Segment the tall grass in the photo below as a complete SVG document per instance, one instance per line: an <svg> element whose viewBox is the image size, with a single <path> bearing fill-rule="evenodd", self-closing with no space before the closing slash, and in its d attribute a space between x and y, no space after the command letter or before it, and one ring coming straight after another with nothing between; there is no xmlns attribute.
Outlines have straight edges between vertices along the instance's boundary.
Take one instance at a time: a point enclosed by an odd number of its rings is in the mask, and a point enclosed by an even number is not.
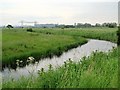
<svg viewBox="0 0 120 90"><path fill-rule="evenodd" d="M96 28L95 27L93 28L68 28L64 29L64 30L59 28L51 29L35 29L35 32L44 33L44 34L48 33L60 35L62 34L63 35L77 36L81 36L87 38L91 38L95 39L106 40L114 42L117 42L117 35L116 34L117 28L108 28L102 27L98 28L100 27Z"/></svg>
<svg viewBox="0 0 120 90"><path fill-rule="evenodd" d="M77 37L62 35L54 35L44 34L33 32L28 32L24 30L14 29L10 29L12 30L3 30L3 35L2 42L3 46L2 48L3 56L2 61L3 65L6 64L12 63L18 59L25 61L26 61L29 56L32 56L37 60L41 59L39 58L48 57L52 57L54 55L61 55L63 51L68 51L66 50L79 46L77 45L81 45L87 42L87 40L81 37Z"/></svg>
<svg viewBox="0 0 120 90"><path fill-rule="evenodd" d="M33 77L33 76L29 78L20 77L22 78L16 81L15 80L4 82L3 83L3 88L117 88L118 86L118 51L119 50L115 49L113 51L108 54L100 52L97 52L93 53L90 57L86 58L85 57L77 63L72 62L72 60L67 61L63 66L58 68L55 70L51 69L53 68L51 66L47 72L46 71L45 73L43 68L40 72L39 70L39 76L37 77Z"/></svg>

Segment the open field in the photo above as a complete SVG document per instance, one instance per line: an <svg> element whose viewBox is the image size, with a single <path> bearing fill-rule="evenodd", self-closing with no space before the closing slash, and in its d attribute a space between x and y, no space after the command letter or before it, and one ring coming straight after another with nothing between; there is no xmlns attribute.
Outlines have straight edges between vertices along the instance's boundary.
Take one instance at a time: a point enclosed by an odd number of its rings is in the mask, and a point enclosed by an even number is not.
<svg viewBox="0 0 120 90"><path fill-rule="evenodd" d="M35 59L39 59L43 57L52 57L54 55L58 55L62 54L63 51L68 51L66 50L79 46L77 45L81 45L87 42L87 40L81 37L62 35L54 35L44 34L33 32L28 32L25 30L14 29L10 30L3 30L3 35L2 39L3 43L2 42L3 47L2 48L3 56L2 60L3 64L5 64L13 61L18 59L27 60L28 57L31 56L35 57Z"/></svg>
<svg viewBox="0 0 120 90"><path fill-rule="evenodd" d="M79 63L75 63L70 60L63 65L63 66L58 68L54 71L51 66L49 69L50 70L46 72L45 73L43 68L38 74L40 75L36 78L33 73L29 78L27 78L21 77L20 79L16 81L11 78L11 80L6 82L3 82L3 88L117 88L118 86L118 56L120 52L118 52L118 48L114 48L112 51L107 54L106 53L98 52L93 53L89 58L83 58ZM83 44L87 42L86 38L90 38L107 40L113 42L117 42L117 38L116 34L117 28L82 28L84 29L78 28L71 28L67 29L53 28L54 29L40 28L42 29L33 28L33 32L27 32L26 29L19 29L3 30L3 62L7 63L7 62L11 61L11 62L15 59L20 58L20 59L29 57L30 56L34 56L35 58L39 58L41 57L37 57L41 55L50 56L57 53L61 53L71 48L76 47Z"/></svg>
<svg viewBox="0 0 120 90"><path fill-rule="evenodd" d="M40 29L34 29L35 32L43 33L46 34L47 33L60 35L64 35L77 36L81 36L87 38L91 38L96 39L105 40L113 42L117 42L117 37L116 39L117 35L116 34L117 28L112 28L98 27L99 28L93 27L95 28L68 28L62 29L58 28L48 29L47 28L43 29L44 28Z"/></svg>
<svg viewBox="0 0 120 90"><path fill-rule="evenodd" d="M59 55L64 51L68 50L69 49L77 46L86 43L86 40L80 37L90 38L101 39L108 40L113 42L117 42L116 33L116 28L111 29L107 28L85 28L81 29L75 28L65 29L63 30L59 28L48 29L40 28L39 29L35 28L32 30L35 32L27 32L26 29L18 29L14 28L16 29L10 29L12 30L7 29L3 29L3 37L2 35L3 46L2 50L3 54L3 64L9 62L14 61L12 60L23 59L27 60L27 57L32 56L36 58L36 59L40 59L42 57L51 56L54 54Z"/></svg>

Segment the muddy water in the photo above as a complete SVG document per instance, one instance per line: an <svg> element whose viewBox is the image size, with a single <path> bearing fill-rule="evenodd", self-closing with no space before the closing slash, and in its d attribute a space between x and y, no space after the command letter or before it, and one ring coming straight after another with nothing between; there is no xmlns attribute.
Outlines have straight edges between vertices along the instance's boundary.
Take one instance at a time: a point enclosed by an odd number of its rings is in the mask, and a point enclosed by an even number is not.
<svg viewBox="0 0 120 90"><path fill-rule="evenodd" d="M33 74L35 75L39 75L37 74L38 70L42 69L40 68L45 68L43 69L48 70L50 63L54 69L58 67L63 65L65 61L69 60L69 58L75 62L79 61L82 57L87 56L88 56L94 51L99 50L97 51L107 52L113 48L113 47L117 47L118 46L114 43L108 42L109 41L97 40L91 39L88 41L89 42L81 46L79 46L76 48L72 49L67 52L63 53L60 57L54 56L52 57L54 58L49 59L51 58L46 58L42 59L38 62L37 62L34 64L30 64L23 68L18 67L16 70L5 68L4 71L1 72L4 80L8 80L11 77L17 79L21 76L25 76L28 77L28 76Z"/></svg>

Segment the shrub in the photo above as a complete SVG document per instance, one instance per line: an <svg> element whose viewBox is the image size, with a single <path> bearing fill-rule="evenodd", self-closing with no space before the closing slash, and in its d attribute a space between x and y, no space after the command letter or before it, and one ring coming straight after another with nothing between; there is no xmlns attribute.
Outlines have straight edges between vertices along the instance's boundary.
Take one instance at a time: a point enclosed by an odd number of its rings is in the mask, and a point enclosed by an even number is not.
<svg viewBox="0 0 120 90"><path fill-rule="evenodd" d="M11 25L7 25L6 27L10 29L11 28L15 28Z"/></svg>
<svg viewBox="0 0 120 90"><path fill-rule="evenodd" d="M32 28L28 28L27 31L28 32L33 32Z"/></svg>

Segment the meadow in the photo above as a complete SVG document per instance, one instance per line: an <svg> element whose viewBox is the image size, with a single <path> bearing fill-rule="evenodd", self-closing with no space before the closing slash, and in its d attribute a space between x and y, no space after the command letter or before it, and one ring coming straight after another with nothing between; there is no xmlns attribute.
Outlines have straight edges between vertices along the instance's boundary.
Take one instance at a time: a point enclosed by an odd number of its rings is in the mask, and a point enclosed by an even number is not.
<svg viewBox="0 0 120 90"><path fill-rule="evenodd" d="M31 56L38 60L41 58L48 57L52 57L54 55L61 55L63 51L66 51L72 48L74 48L87 42L87 40L81 37L70 36L62 35L57 35L45 34L34 32L27 32L26 29L13 29L9 30L5 29L2 33L2 46L3 44L2 51L3 55L2 58L2 62L3 66L5 64L13 63L12 62L17 60L18 59L25 61L26 61L29 56Z"/></svg>
<svg viewBox="0 0 120 90"><path fill-rule="evenodd" d="M87 42L88 41L83 38L91 38L98 39L102 39L114 42L117 42L116 33L117 28L68 28L64 29L58 28L33 28L33 32L27 32L27 30L26 28L22 29L20 28L17 28L13 29L3 29L2 34L2 46L3 44L2 50L3 54L2 61L3 59L3 64L9 63L14 60L21 59L25 61L29 56L32 56L38 59L49 56L50 57L54 55L59 55L64 51L68 51L66 50L79 46L77 45L81 45Z"/></svg>
<svg viewBox="0 0 120 90"><path fill-rule="evenodd" d="M37 77L34 76L33 72L29 78L22 77L18 80L17 81L11 78L8 82L3 82L3 88L116 88L119 86L118 83L118 56L120 52L119 52L118 48L113 48L113 50L108 53L98 52L97 51L93 53L90 57L86 58L86 57L82 58L78 63L75 63L70 60L67 61L63 66L58 68L55 70L52 69L52 66L50 66L48 71L46 73L43 68L42 70L38 71L39 76ZM53 28L52 29L42 28L41 29L33 28L33 32L27 32L26 29L19 29L3 30L3 62L5 61L6 63L15 59L23 57L34 56L33 51L35 54L35 58L36 58L42 54L40 53L45 53L43 55L51 56L51 52L52 54L52 55L57 53L53 53L52 52L58 51L60 49L62 52L67 50L65 49L61 49L67 47L67 49L73 48L83 44L86 43L88 38L90 38L106 40L113 42L117 42L117 36L116 34L117 28L71 28L67 29ZM50 55L46 53L47 50L51 50ZM11 54L11 58L10 60L10 56ZM60 48L57 47L62 47ZM15 49L20 49L18 50Z"/></svg>
<svg viewBox="0 0 120 90"><path fill-rule="evenodd" d="M79 37L80 35L82 37L94 39L105 40L113 42L117 42L117 37L116 39L117 35L116 34L117 28L113 28L99 27L92 27L90 28L64 28L66 29L56 28L49 29L45 28L39 29L34 29L35 33L36 32L47 34L47 33L51 34L64 35L75 36Z"/></svg>

